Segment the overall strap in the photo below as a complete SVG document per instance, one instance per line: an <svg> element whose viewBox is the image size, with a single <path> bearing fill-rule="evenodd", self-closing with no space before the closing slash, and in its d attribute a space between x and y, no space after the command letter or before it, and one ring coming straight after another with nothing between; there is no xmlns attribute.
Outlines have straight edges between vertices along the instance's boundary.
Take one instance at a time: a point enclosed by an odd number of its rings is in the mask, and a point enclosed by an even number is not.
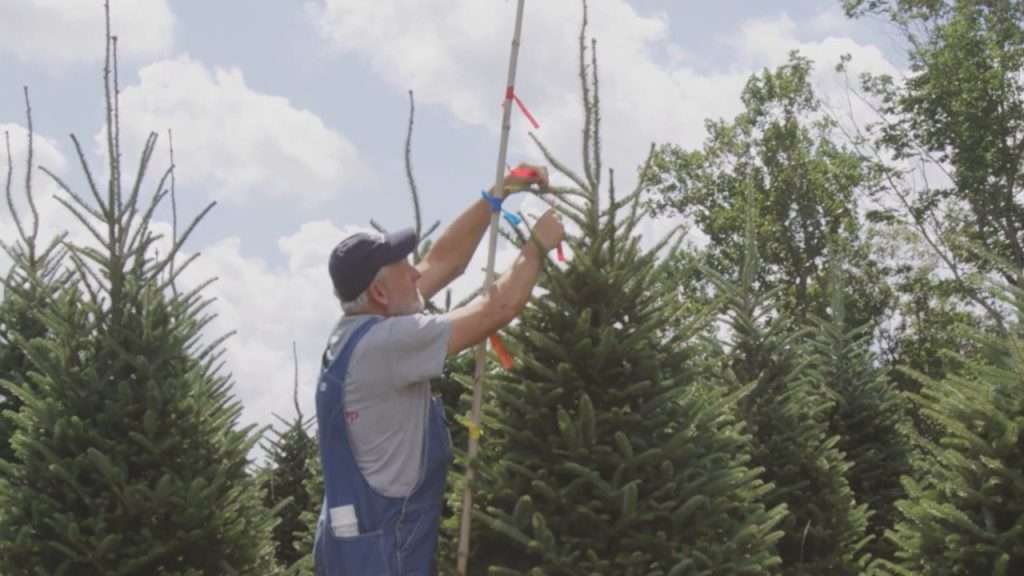
<svg viewBox="0 0 1024 576"><path fill-rule="evenodd" d="M325 350L322 360L322 370L328 370L338 363L342 363L339 376L343 378L347 370L351 356L356 346L374 325L378 323L381 319L377 317L371 317L356 329L347 340L341 351L333 361L329 363L328 354L328 350Z"/></svg>
<svg viewBox="0 0 1024 576"><path fill-rule="evenodd" d="M316 400L321 466L324 482L324 495L328 507L354 504L361 516L360 520L361 528L364 521L370 520L374 506L364 479L354 459L343 414L345 409L344 388L350 361L353 353L360 341L380 319L372 317L354 330L338 355L321 375Z"/></svg>

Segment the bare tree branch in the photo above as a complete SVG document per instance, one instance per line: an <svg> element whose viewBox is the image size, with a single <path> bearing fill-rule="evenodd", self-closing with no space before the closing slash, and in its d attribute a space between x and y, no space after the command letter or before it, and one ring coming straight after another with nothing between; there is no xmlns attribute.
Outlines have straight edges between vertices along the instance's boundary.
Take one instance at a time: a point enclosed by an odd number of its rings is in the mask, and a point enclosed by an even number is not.
<svg viewBox="0 0 1024 576"><path fill-rule="evenodd" d="M421 234L422 230L421 211L419 200L417 187L412 169L411 156L411 143L414 125L414 119L415 107L413 90L408 90L410 107L407 133L405 144L405 166L407 178L410 188L414 210L415 224L415 228L417 239L421 241ZM418 263L422 256L417 249L414 254L414 259Z"/></svg>
<svg viewBox="0 0 1024 576"><path fill-rule="evenodd" d="M171 129L168 129L168 135L170 166L169 170L170 176L170 193L172 209L172 245L177 245L178 225L178 219L176 198L175 163L173 141L173 134ZM174 259L171 258L169 274L172 279L175 277L174 264ZM171 286L172 292L176 295L178 294L176 283L172 281Z"/></svg>
<svg viewBox="0 0 1024 576"><path fill-rule="evenodd" d="M293 397L293 401L297 416L297 418L300 423L304 420L299 403L298 397L299 381L299 372L298 365L297 344L293 339L293 354L294 374Z"/></svg>

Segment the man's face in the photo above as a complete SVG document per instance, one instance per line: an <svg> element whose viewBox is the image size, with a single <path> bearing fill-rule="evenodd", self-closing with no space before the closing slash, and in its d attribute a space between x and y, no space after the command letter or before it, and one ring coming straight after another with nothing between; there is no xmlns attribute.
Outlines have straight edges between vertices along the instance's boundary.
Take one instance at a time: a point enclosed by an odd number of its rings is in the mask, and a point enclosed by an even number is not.
<svg viewBox="0 0 1024 576"><path fill-rule="evenodd" d="M380 279L380 286L387 298L387 312L389 316L416 314L424 311L425 303L417 285L420 274L407 258L384 267Z"/></svg>

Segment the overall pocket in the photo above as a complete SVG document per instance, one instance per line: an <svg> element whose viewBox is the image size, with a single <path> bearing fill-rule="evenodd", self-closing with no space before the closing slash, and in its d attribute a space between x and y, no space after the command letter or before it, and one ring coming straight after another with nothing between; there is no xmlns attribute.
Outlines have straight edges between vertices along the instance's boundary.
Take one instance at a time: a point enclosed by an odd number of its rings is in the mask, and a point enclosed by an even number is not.
<svg viewBox="0 0 1024 576"><path fill-rule="evenodd" d="M351 537L335 537L329 528L321 533L321 547L316 556L316 576L392 576L388 541L381 530Z"/></svg>

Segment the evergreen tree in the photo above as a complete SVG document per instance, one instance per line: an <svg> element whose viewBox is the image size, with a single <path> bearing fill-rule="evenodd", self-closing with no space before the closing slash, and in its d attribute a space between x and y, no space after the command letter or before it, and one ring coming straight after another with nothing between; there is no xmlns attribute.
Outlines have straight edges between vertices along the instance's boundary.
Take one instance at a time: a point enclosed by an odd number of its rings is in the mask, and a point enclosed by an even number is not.
<svg viewBox="0 0 1024 576"><path fill-rule="evenodd" d="M30 209L31 221L23 222L12 193L13 163L10 151L9 135L5 134L8 167L5 187L6 201L18 233L16 242L9 246L0 243L0 248L8 254L13 263L3 280L3 299L0 303L0 380L9 381L21 386L27 386L30 365L20 343L47 336L46 325L38 318L37 311L45 309L59 289L65 276L61 272L61 264L64 254L58 237L41 248L38 241L39 221L32 189L33 157L33 134L31 108L26 87L25 96L28 125L26 169L24 190L26 203ZM13 417L20 409L22 403L17 395L6 389L0 387L0 461L10 461L15 457L11 441L14 431Z"/></svg>
<svg viewBox="0 0 1024 576"><path fill-rule="evenodd" d="M903 479L907 497L898 503L899 519L889 536L896 547L897 563L885 564L890 574L934 576L968 574L1016 575L1024 573L1024 396L1024 363L1021 321L1024 316L1024 293L1019 288L1007 287L1002 299L1016 311L1012 331L1008 336L974 330L971 337L982 352L959 372L938 380L920 375L923 391L914 397L928 416L941 424L942 435L938 443L924 442L923 454L914 460L915 473Z"/></svg>
<svg viewBox="0 0 1024 576"><path fill-rule="evenodd" d="M563 214L579 228L579 235L568 240L574 256L563 270L547 264L541 284L547 295L532 302L505 336L516 361L510 371L492 373L482 449L477 465L478 510L471 566L477 573L567 575L772 574L780 563L774 548L782 508L767 509L759 502L768 488L759 478L760 470L748 467L748 438L730 414L728 397L696 383L688 366L687 330L679 327L681 303L653 289L665 263L658 258L671 236L649 250L641 249L638 234L640 188L621 200L616 197L613 171L609 171L608 204L602 209L600 140L596 56L586 65L586 2L580 41L581 76L585 109L584 170L579 176L542 149L549 163L576 186L556 190Z"/></svg>
<svg viewBox="0 0 1024 576"><path fill-rule="evenodd" d="M310 472L303 482L310 504L308 508L299 513L299 523L302 528L295 536L294 545L303 555L287 568L287 574L297 576L311 576L314 572L314 562L313 553L315 532L323 498L323 482L318 450L314 448L306 467Z"/></svg>
<svg viewBox="0 0 1024 576"><path fill-rule="evenodd" d="M850 466L837 446L842 439L828 431L828 415L835 403L814 385L808 370L802 334L778 307L779 289L760 290L757 285L759 259L753 233L753 214L750 210L744 261L739 282L732 282L712 271L708 272L727 304L721 385L727 389L750 389L738 402L738 411L753 437L753 465L766 469L764 479L773 486L767 496L768 505L786 505L790 513L781 524L785 534L779 545L785 575L859 574L868 561L862 550L865 544L866 506L857 503L846 477Z"/></svg>
<svg viewBox="0 0 1024 576"><path fill-rule="evenodd" d="M303 516L303 512L318 510L323 496L311 494L307 486L307 481L313 474L313 466L319 464L316 437L308 431L314 423L314 418L307 418L302 414L298 400L298 359L293 342L293 352L295 356L294 406L296 411L296 417L289 422L277 415L278 420L284 425L283 430L271 429L272 436L266 443L268 466L262 479L264 492L264 503L267 508L275 511L279 520L273 531L275 554L279 565L287 568L295 566L305 556L311 554L311 549L300 547L304 534L315 528L315 517L311 528Z"/></svg>
<svg viewBox="0 0 1024 576"><path fill-rule="evenodd" d="M164 186L173 166L164 173L149 203L143 202L143 182L157 141L154 133L147 139L133 183L123 186L117 101L116 46L110 32L107 5L106 142L109 176L104 191L96 182L76 138L72 138L86 174L92 202L54 178L67 195L59 197L92 238L88 244L66 244L75 275L49 306L38 313L50 337L29 341L25 349L31 365L31 386L6 382L24 404L16 418L15 461L0 467L0 562L5 574L133 575L138 574L190 575L267 574L274 572L271 532L273 518L260 503L259 487L247 471L249 451L258 439L252 427L237 428L241 405L231 394L231 378L221 373L221 338L205 344L203 331L212 318L200 287L181 293L174 284L183 267L174 265L180 248L206 210L178 235L164 255L156 255L157 237L151 229L152 214L166 194Z"/></svg>
<svg viewBox="0 0 1024 576"><path fill-rule="evenodd" d="M830 393L835 403L829 419L829 433L840 438L838 446L851 465L847 478L858 501L867 505L869 512L869 533L873 539L868 548L874 558L892 559L892 546L884 537L884 532L893 527L896 513L895 502L903 496L901 477L910 472L911 444L906 406L903 398L886 376L886 372L872 351L870 326L850 326L846 313L846 301L840 266L835 265L832 274L830 316L816 319L813 344L816 354L814 377L818 380L820 387Z"/></svg>

